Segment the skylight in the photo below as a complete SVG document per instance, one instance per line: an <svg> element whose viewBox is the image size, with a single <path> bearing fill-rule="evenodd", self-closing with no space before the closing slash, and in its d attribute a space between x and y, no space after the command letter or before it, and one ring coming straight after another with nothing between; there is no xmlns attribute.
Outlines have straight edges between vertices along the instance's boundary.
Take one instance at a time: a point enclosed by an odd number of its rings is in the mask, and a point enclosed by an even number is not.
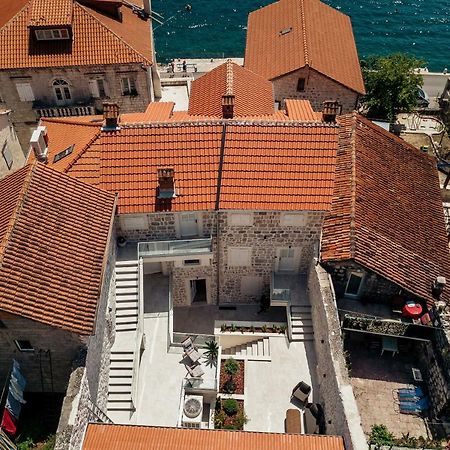
<svg viewBox="0 0 450 450"><path fill-rule="evenodd" d="M53 161L55 163L67 156L73 152L74 146L76 144L73 144L62 151L56 154Z"/></svg>

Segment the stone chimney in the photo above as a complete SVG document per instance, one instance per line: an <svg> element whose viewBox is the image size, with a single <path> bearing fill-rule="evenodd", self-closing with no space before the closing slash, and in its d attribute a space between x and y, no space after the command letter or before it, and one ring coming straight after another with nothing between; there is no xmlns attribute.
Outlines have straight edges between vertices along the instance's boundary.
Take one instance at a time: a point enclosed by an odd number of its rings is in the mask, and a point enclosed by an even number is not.
<svg viewBox="0 0 450 450"><path fill-rule="evenodd" d="M443 291L446 285L446 278L442 276L437 276L433 284L432 289L432 294L435 299L439 299L439 298Z"/></svg>
<svg viewBox="0 0 450 450"><path fill-rule="evenodd" d="M336 116L340 114L341 114L342 107L339 102L331 100L328 100L323 102L323 118L324 122L331 123L337 122L336 121Z"/></svg>
<svg viewBox="0 0 450 450"><path fill-rule="evenodd" d="M234 114L234 104L235 96L232 94L226 94L222 96L222 112L223 118L228 119L229 119L233 118Z"/></svg>
<svg viewBox="0 0 450 450"><path fill-rule="evenodd" d="M103 130L115 130L119 129L118 122L119 124L119 107L117 103L109 102L104 102L103 105L103 115L104 121Z"/></svg>
<svg viewBox="0 0 450 450"><path fill-rule="evenodd" d="M158 199L164 199L173 198L177 195L175 193L174 168L160 168L157 170L158 182Z"/></svg>

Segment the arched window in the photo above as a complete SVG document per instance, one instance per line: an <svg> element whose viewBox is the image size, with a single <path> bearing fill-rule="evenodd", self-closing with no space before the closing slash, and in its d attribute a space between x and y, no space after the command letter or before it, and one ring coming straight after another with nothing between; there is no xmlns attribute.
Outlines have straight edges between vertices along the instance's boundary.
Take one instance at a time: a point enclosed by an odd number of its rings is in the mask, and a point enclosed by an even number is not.
<svg viewBox="0 0 450 450"><path fill-rule="evenodd" d="M69 103L72 99L71 93L69 85L65 80L61 79L55 79L52 84L54 92L55 97L57 104L64 104Z"/></svg>

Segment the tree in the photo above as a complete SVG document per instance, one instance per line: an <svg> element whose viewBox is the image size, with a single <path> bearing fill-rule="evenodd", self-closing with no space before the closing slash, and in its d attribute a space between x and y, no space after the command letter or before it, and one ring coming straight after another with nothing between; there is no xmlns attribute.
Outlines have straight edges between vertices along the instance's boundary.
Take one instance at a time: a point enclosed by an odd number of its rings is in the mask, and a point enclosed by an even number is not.
<svg viewBox="0 0 450 450"><path fill-rule="evenodd" d="M406 54L397 53L387 56L369 57L367 60L362 62L363 74L367 93L363 100L368 110L368 114L372 117L382 119L394 120L396 112L400 110L406 111L410 111L417 106L417 101L418 89L423 85L423 79L421 75L414 72L414 69L423 66L424 62Z"/></svg>

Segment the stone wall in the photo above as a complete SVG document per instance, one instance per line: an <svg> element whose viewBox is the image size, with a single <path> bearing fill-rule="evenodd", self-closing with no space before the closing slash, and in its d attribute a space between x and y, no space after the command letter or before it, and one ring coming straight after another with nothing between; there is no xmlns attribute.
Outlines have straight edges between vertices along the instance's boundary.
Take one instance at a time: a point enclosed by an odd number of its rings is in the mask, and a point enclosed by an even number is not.
<svg viewBox="0 0 450 450"><path fill-rule="evenodd" d="M151 99L149 81L147 73L138 62L134 64L69 67L63 68L21 69L0 71L0 97L3 101L0 105L0 109L4 108L13 110L12 118L23 149L26 153L29 147L29 141L32 131L37 125L37 116L33 106L33 102L21 102L16 87L16 83L30 83L38 107L57 107L52 84L55 79L62 79L68 82L71 92L72 100L67 104L93 104L101 112L103 101L113 101L118 103L121 112L135 112L144 111ZM93 99L89 87L89 79L104 78L107 97L100 99ZM121 83L121 77L134 77L136 84L137 96L122 96Z"/></svg>
<svg viewBox="0 0 450 450"><path fill-rule="evenodd" d="M368 448L365 436L361 426L361 420L346 366L340 327L334 292L328 273L319 265L311 264L308 276L308 290L309 298L312 308L312 318L314 330L314 342L317 361L316 372L319 387L318 391L319 401L324 409L327 434L343 435L346 450L363 450Z"/></svg>
<svg viewBox="0 0 450 450"><path fill-rule="evenodd" d="M312 69L306 67L272 80L274 91L275 101L280 102L282 108L284 108L284 99L288 98L303 99L309 100L314 110L319 111L323 111L323 102L327 100L336 100L340 102L342 106L342 113L348 113L355 109L358 98L358 94L346 87ZM305 78L305 89L301 92L297 92L297 85L299 78Z"/></svg>
<svg viewBox="0 0 450 450"><path fill-rule="evenodd" d="M20 145L20 143L13 127L9 114L4 113L0 113L0 179L22 167L25 162L25 156ZM12 164L9 168L3 152L6 145L9 153L12 158Z"/></svg>
<svg viewBox="0 0 450 450"><path fill-rule="evenodd" d="M23 374L27 381L26 390L30 392L65 392L72 369L72 363L84 346L84 342L77 334L5 312L0 312L0 319L5 328L0 328L0 385L3 386L11 368L13 357L20 363ZM29 352L19 351L14 340L28 340L35 350Z"/></svg>

